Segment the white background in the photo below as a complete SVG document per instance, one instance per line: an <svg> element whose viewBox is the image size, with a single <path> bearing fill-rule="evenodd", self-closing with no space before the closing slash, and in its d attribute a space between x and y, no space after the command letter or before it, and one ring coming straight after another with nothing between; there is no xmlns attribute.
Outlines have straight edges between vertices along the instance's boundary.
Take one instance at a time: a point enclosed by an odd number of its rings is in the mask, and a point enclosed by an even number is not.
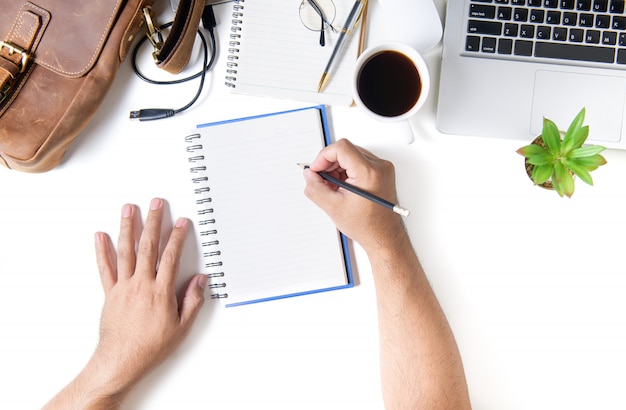
<svg viewBox="0 0 626 410"><path fill-rule="evenodd" d="M526 141L483 139L439 134L434 127L441 49L439 45L425 54L432 76L432 91L426 106L413 121L416 142L408 146L389 135L388 126L367 118L356 108L332 107L330 111L336 138L346 137L395 163L401 204L413 212L405 221L415 247L455 333L465 365L473 406L477 409L622 409L626 407L626 280L623 253L626 248L626 154L621 151L606 151L607 165L594 172L595 187L579 182L571 200L533 186L524 172L523 159L514 151ZM40 407L80 371L97 343L99 318L103 297L93 250L93 234L101 229L116 239L121 207L126 201L140 205L144 214L152 197L159 196L167 200L170 224L179 216L195 217L183 138L195 124L301 106L308 104L233 95L223 84L230 5L217 6L220 57L199 103L190 111L172 119L149 123L129 122L128 112L142 107L182 107L194 93L195 84L167 88L148 85L134 77L127 59L95 118L71 146L62 164L47 174L31 175L0 169L0 408L27 409ZM229 309L211 301L205 305L190 336L171 358L146 378L130 396L125 407L136 409L347 408L382 409L379 379L376 305L370 267L360 247L354 246L358 282L356 288ZM189 234L180 284L201 268L197 239ZM385 24L374 1L370 10L370 46L385 39ZM158 75L146 55L142 59L147 73ZM444 2L437 4L443 17Z"/></svg>

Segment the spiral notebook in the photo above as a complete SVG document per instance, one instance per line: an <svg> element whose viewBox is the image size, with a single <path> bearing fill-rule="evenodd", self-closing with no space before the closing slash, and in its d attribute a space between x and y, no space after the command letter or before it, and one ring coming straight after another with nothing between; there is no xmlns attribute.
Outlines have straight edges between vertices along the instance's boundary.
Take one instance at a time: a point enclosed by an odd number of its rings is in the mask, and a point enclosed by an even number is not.
<svg viewBox="0 0 626 410"><path fill-rule="evenodd" d="M211 280L212 298L223 299L228 307L349 287L354 286L346 238L339 232L325 213L305 197L302 170L295 164L311 162L330 139L324 106L318 106L201 125L186 139L199 218L197 222L204 266Z"/></svg>
<svg viewBox="0 0 626 410"><path fill-rule="evenodd" d="M236 93L282 98L332 105L352 105L351 82L358 54L362 50L365 16L355 33L348 38L330 81L322 93L317 93L318 83L332 53L341 29L354 3L350 1L317 0L317 4L325 10L326 17L334 28L334 32L328 28L324 30L325 46L320 46L320 32L306 27L317 28L321 21L317 15L310 16L312 12L308 1L280 0L234 0L227 66L226 83Z"/></svg>

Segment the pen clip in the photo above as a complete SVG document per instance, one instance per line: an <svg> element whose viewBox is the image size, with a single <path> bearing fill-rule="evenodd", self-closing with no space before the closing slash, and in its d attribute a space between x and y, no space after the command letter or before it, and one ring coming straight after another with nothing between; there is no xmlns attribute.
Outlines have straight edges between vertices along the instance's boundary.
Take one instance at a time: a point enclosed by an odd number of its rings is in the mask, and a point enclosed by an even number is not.
<svg viewBox="0 0 626 410"><path fill-rule="evenodd" d="M346 34L351 34L352 31L357 27L363 16L368 3L368 0L360 0L361 6L357 16L356 17L350 27L346 27Z"/></svg>

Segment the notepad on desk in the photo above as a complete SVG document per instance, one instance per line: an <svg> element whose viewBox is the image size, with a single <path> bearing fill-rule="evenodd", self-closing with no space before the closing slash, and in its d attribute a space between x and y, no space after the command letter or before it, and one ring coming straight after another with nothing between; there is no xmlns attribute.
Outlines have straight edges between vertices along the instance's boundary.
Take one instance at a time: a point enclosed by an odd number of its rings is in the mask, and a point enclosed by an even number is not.
<svg viewBox="0 0 626 410"><path fill-rule="evenodd" d="M347 1L317 1L320 5L331 4L335 14L327 12L330 22L336 30L325 29L325 46L320 46L320 32L309 29L300 14L301 7L309 7L308 1L280 0L237 0L233 6L233 16L226 79L226 83L237 93L282 98L332 105L352 105L351 83L357 57L362 48L362 38L359 33L363 24L359 25L358 32L349 37L339 59L339 63L328 84L322 93L317 92L318 84L335 46L340 31L354 3Z"/></svg>
<svg viewBox="0 0 626 410"><path fill-rule="evenodd" d="M304 195L304 182L301 169L295 165L299 162L311 162L330 139L324 106L313 107L200 125L194 133L186 137L192 174L193 187L199 208L198 231L206 273L211 277L212 298L223 298L227 307L344 288L354 286L346 238L338 232L331 219Z"/></svg>

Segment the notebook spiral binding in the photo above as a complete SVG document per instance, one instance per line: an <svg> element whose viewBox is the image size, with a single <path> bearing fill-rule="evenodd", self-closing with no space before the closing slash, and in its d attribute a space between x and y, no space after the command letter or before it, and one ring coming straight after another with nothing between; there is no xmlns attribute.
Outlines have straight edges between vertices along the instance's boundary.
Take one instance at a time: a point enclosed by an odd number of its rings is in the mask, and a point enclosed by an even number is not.
<svg viewBox="0 0 626 410"><path fill-rule="evenodd" d="M185 137L185 141L188 145L186 150L191 156L187 159L192 165L189 170L193 174L192 181L195 186L193 194L197 195L195 203L199 206L197 213L199 217L198 223L201 240L202 253L204 268L208 271L207 275L210 280L209 288L211 291L210 299L218 299L227 298L228 294L222 291L226 286L222 269L222 262L220 259L219 241L217 238L217 229L215 229L215 218L211 217L215 210L210 205L212 201L208 184L208 176L201 174L206 170L206 166L202 162L206 159L201 155L202 147L198 140L201 138L200 134L192 134Z"/></svg>
<svg viewBox="0 0 626 410"><path fill-rule="evenodd" d="M232 88L236 87L235 83L238 70L239 48L241 41L241 33L242 27L241 27L245 0L234 0L231 24L231 33L229 37L229 43L228 56L225 85Z"/></svg>

